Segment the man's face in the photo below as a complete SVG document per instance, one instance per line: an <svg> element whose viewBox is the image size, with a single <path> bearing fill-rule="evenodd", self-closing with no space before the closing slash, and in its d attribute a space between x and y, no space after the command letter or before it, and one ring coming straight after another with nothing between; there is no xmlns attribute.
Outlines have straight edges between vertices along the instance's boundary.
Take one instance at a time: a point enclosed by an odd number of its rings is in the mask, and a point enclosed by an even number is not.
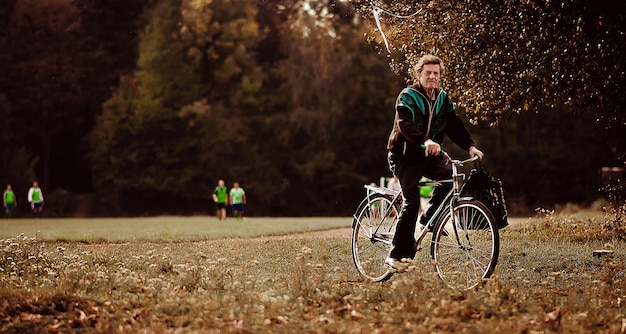
<svg viewBox="0 0 626 334"><path fill-rule="evenodd" d="M422 69L419 76L419 80L422 87L429 90L437 88L439 84L440 76L440 68L438 64L425 64Z"/></svg>

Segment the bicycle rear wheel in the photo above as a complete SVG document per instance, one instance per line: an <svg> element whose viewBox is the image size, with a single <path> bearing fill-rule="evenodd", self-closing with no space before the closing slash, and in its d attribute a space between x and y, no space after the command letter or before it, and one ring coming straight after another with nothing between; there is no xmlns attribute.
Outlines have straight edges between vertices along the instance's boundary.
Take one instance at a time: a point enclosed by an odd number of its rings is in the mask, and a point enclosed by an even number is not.
<svg viewBox="0 0 626 334"><path fill-rule="evenodd" d="M353 217L352 232L352 251L354 263L359 273L369 280L378 282L389 279L393 274L384 263L385 259L389 254L398 219L399 209L394 204L391 197L381 194L373 194L364 200L355 213Z"/></svg>
<svg viewBox="0 0 626 334"><path fill-rule="evenodd" d="M431 246L431 254L434 259L437 271L441 279L450 287L457 290L468 290L473 288L491 275L497 263L499 252L499 233L493 216L484 204L475 200L465 200L457 203L451 216L450 210L441 217L436 227Z"/></svg>

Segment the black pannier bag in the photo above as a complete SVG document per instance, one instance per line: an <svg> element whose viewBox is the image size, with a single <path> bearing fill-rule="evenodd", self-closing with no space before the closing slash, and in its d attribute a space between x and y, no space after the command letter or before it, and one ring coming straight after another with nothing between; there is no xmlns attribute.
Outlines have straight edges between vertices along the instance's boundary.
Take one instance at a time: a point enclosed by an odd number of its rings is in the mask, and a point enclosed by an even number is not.
<svg viewBox="0 0 626 334"><path fill-rule="evenodd" d="M504 192L501 180L494 177L483 168L478 161L470 172L468 179L464 183L461 189L461 197L473 197L486 205L495 218L499 230L508 226L508 221L506 203L504 197Z"/></svg>

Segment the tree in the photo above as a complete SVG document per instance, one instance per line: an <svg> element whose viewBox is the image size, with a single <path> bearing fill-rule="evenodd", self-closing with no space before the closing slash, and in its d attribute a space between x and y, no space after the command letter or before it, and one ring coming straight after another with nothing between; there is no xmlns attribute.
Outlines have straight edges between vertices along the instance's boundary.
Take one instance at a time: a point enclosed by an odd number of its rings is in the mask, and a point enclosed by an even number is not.
<svg viewBox="0 0 626 334"><path fill-rule="evenodd" d="M603 144L608 140L606 134L589 131L589 124L594 124L594 115L590 113L569 113L562 108L539 115L527 113L512 116L509 120L496 127L480 124L473 132L478 145L488 154L482 163L487 169L502 179L507 195L507 201L513 214L527 213L539 207L551 207L568 202L584 205L590 204L601 196L598 180L598 167L602 165L610 155L610 149ZM455 150L454 155L464 154Z"/></svg>
<svg viewBox="0 0 626 334"><path fill-rule="evenodd" d="M155 0L88 0L73 2L80 12L76 34L80 36L80 51L82 55L79 63L82 71L80 96L84 103L83 115L86 119L81 134L79 149L70 153L68 159L80 162L81 174L87 175L79 178L73 172L73 177L78 179L79 186L70 186L69 189L79 192L90 192L94 190L94 185L92 179L92 162L89 157L93 155L91 144L93 137L91 133L97 125L97 118L103 114L103 108L111 108L110 104L103 107L107 99L111 98L112 88L119 84L119 91L113 92L122 96L128 96L130 82L134 79L130 76L137 63L138 48L140 32L145 26L148 18L146 14L154 5ZM67 182L58 182L67 187ZM124 123L114 123L116 127ZM94 183L102 183L97 179ZM73 157L74 153L80 157Z"/></svg>
<svg viewBox="0 0 626 334"><path fill-rule="evenodd" d="M554 120L553 116L569 114L576 119L596 120L586 123L586 130L596 134L595 139L600 148L588 148L595 153L602 152L587 169L594 173L599 164L621 165L626 157L626 123L624 109L624 95L616 90L625 84L624 60L626 4L603 1L591 3L579 0L571 1L435 1L421 2L400 0L354 1L353 5L378 28L368 36L377 42L381 53L389 53L391 69L406 76L410 67L423 53L436 53L446 60L448 73L444 85L460 92L454 97L458 102L458 106L465 110L473 124L484 122L494 125L512 120L514 115L522 114L524 121L537 120ZM518 127L525 132L527 138L542 138L543 127ZM551 124L556 126L573 123L566 116ZM614 155L607 160L607 151L614 151ZM389 44L388 52L384 43L383 35ZM527 141L519 141L511 144L524 145ZM533 147L523 146L525 150L533 151Z"/></svg>
<svg viewBox="0 0 626 334"><path fill-rule="evenodd" d="M578 106L595 105L600 102L601 88L616 80L623 80L619 56L625 42L622 40L624 13L605 0L591 5L583 1L527 2L511 1L489 2L431 1L426 4L412 1L395 0L390 5L388 1L372 1L372 6L361 3L356 4L359 10L371 18L370 10L381 11L382 30L392 42L390 46L393 70L402 74L422 53L429 52L441 55L448 62L448 67L455 75L447 80L447 85L463 88L464 94L459 98L461 106L467 107L467 111L477 116L500 115L510 112L535 111L547 106L569 105ZM416 14L408 18L385 14ZM497 85L478 85L474 83L497 83ZM603 75L593 75L599 70Z"/></svg>
<svg viewBox="0 0 626 334"><path fill-rule="evenodd" d="M40 177L42 186L48 188L50 184L49 170L56 159L53 155L62 152L68 134L79 132L84 119L73 111L82 109L75 93L79 90L80 72L74 65L73 60L79 54L74 43L75 24L78 16L78 10L68 1L37 1L19 0L15 5L9 22L8 43L11 50L11 62L9 68L6 92L16 116L15 120L16 138L39 156L42 165ZM20 43L27 39L30 43Z"/></svg>
<svg viewBox="0 0 626 334"><path fill-rule="evenodd" d="M172 198L189 198L194 191L194 185L189 182L195 176L187 164L194 155L194 146L186 138L186 123L179 115L180 110L200 97L202 92L197 71L198 64L187 56L187 43L179 34L179 23L181 19L180 0L163 0L156 6L149 24L145 28L140 45L136 77L121 77L120 90L106 104L97 129L92 136L94 168L98 173L98 184L102 189L113 190L126 205L123 209L145 210L163 205L174 205Z"/></svg>
<svg viewBox="0 0 626 334"><path fill-rule="evenodd" d="M128 69L128 60L136 61L132 55L136 53L136 33L135 20L149 1L114 1L91 0L85 1L57 0L18 0L3 2L2 10L6 12L6 43L2 48L6 53L8 64L0 86L6 94L13 111L15 139L38 157L37 173L43 187L50 189L60 187L77 192L92 191L89 162L86 157L89 147L85 139L95 123L95 119L120 73Z"/></svg>
<svg viewBox="0 0 626 334"><path fill-rule="evenodd" d="M213 184L219 179L225 179L229 183L237 180L245 187L252 204L262 207L278 199L282 191L280 170L276 168L278 159L272 159L271 135L266 135L264 121L265 111L271 108L267 85L268 69L259 63L258 45L267 36L266 29L258 24L259 1L239 1L237 7L228 1L199 1L183 2L183 30L187 39L195 41L189 51L203 67L205 92L203 98L181 110L181 116L188 121L189 141L195 142L198 149L198 162L196 167L201 169L199 173L205 176L202 184Z"/></svg>
<svg viewBox="0 0 626 334"><path fill-rule="evenodd" d="M387 170L383 152L359 148L383 146L389 129L378 125L387 120L388 112L380 112L382 104L392 105L394 92L401 80L387 70L385 61L377 58L365 41L358 38L363 32L358 21L346 13L347 6L318 5L317 10L327 14L323 24L305 12L302 2L280 1L260 3L251 0L232 7L228 1L197 1L182 1L178 18L165 23L164 18L177 17L172 3L168 5L169 15L161 14L161 3L153 13L153 18L142 36L139 61L134 75L122 76L118 90L104 106L104 111L93 134L92 150L98 190L113 200L123 210L133 205L147 209L156 204L169 211L161 197L180 198L185 202L203 199L217 179L236 180L244 185L251 198L251 208L258 214L347 214L362 194L361 188L352 185L377 178ZM341 130L345 127L354 128L355 137ZM177 66L192 66L194 70L173 70ZM166 46L162 36L176 36ZM190 87L180 96L179 87ZM142 199L142 203L132 202L128 198ZM339 204L329 208L328 202ZM176 20L180 23L173 33Z"/></svg>
<svg viewBox="0 0 626 334"><path fill-rule="evenodd" d="M114 91L113 95L103 104L102 113L98 116L96 124L90 135L90 157L94 180L94 184L100 205L107 208L106 212L94 212L98 214L116 214L121 213L125 186L120 176L127 173L129 162L126 158L129 152L126 143L133 140L132 136L131 119L134 113L135 103L138 93L136 78L130 75L120 76L119 87Z"/></svg>
<svg viewBox="0 0 626 334"><path fill-rule="evenodd" d="M282 105L267 116L266 121L276 139L272 144L285 182L284 194L275 211L285 214L348 214L362 195L361 183L369 182L389 173L385 160L384 148L389 129L388 124L396 91L403 81L387 70L385 61L376 56L373 49L361 38L363 31L359 21L348 11L349 7L329 2L310 2L302 1L293 11L288 22L289 30L283 32L283 51L286 57L277 63L272 74L282 85L278 87L286 99L281 101Z"/></svg>
<svg viewBox="0 0 626 334"><path fill-rule="evenodd" d="M15 114L10 102L5 93L5 89L9 84L8 78L3 75L0 79L0 141L2 145L0 148L0 183L3 187L7 184L12 184L15 191L19 193L21 189L26 189L35 178L35 164L39 160L17 140L15 130ZM16 1L6 1L0 9L0 22L5 23L0 25L0 73L8 73L11 62L11 54L9 46L10 39L8 34L10 17Z"/></svg>
<svg viewBox="0 0 626 334"><path fill-rule="evenodd" d="M253 214L349 214L363 194L362 185L390 175L384 154L396 95L409 79L406 74L411 55L400 47L393 49L402 36L402 25L389 31L392 22L387 18L382 23L391 42L392 54L383 58L362 36L369 29L348 4L335 1L275 0L238 2L235 7L230 0L161 0L150 14L142 36L135 70L119 75L119 85L105 105L92 134L92 156L96 188L113 202L106 206L130 213L154 212L188 213L206 210L212 186L219 179L241 182L249 195ZM515 110L529 87L539 94L540 79L531 77L548 72L533 62L528 68L542 71L514 82L510 74L522 67L514 63L523 60L515 48L497 42L498 38L512 39L514 34L504 30L471 26L476 19L462 11L446 18L438 31L448 39L422 34L418 42L450 58L447 68L453 75L445 77L461 113L467 111L468 119L480 125L472 132L492 153L495 171L500 176L516 176L506 181L525 194L529 205L552 202L564 195L550 183L541 186L541 194L528 187L533 169L541 174L558 172L577 181L574 188L581 189L592 185L594 172L589 167L554 169L558 164L572 164L567 144L585 148L587 144L604 141L583 130L591 115L586 109L575 110L579 101L555 101L553 105L537 106L538 96L528 100L528 109ZM512 16L499 4L484 4L481 14L487 11L501 15L498 24L511 24L513 31L530 22L524 15L534 15L540 11L531 3L522 11L523 23L513 22ZM486 63L486 57L472 57L477 48L504 48L496 54L503 62ZM472 43L470 37L454 35L453 19L462 20L464 35L469 29L483 40ZM501 86L473 85L462 80L508 79ZM415 23L415 27L434 24L434 9L425 8L419 13L427 15L428 21ZM603 149L585 157L585 163L607 157ZM532 140L547 137L559 153ZM522 157L541 162L523 169ZM579 195L585 192L577 190L571 197L580 201L589 201ZM573 136L565 130L577 129L584 134ZM452 2L447 8L461 8L461 2ZM500 63L500 72L485 75ZM546 46L533 39L538 50ZM533 17L554 23L549 17ZM550 83L558 90L561 81ZM488 102L473 106L480 98ZM529 47L517 40L520 48ZM578 115L566 120L563 115Z"/></svg>

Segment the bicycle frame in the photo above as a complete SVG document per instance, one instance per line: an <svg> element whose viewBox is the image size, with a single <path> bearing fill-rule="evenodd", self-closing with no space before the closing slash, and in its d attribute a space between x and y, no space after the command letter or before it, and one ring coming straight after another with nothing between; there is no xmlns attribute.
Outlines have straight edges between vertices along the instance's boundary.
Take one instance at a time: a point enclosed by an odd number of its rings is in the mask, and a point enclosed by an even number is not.
<svg viewBox="0 0 626 334"><path fill-rule="evenodd" d="M454 203L460 199L461 186L460 181L465 180L465 173L458 173L458 168L463 166L466 163L472 162L478 159L477 156L464 160L452 160L448 154L444 152L444 155L452 167L452 178L446 180L420 183L420 185L438 186L444 183L452 183L452 188L446 195L431 217L429 217L426 226L420 232L416 239L416 248L421 250L421 242L428 232L429 228L428 227L434 226L440 218L445 209L449 210L452 217L454 217ZM455 229L454 234L458 241L458 234Z"/></svg>
<svg viewBox="0 0 626 334"><path fill-rule="evenodd" d="M464 160L455 160L450 158L448 154L444 152L443 154L452 167L452 176L450 179L424 182L420 182L420 186L440 186L448 183L452 183L452 189L446 195L431 217L429 217L426 225L416 237L416 246L417 250L421 250L421 243L428 232L430 226L434 226L446 208L452 214L454 210L454 204L460 197L460 192L461 188L460 181L465 179L465 173L458 173L458 168L467 163L477 160L477 156ZM397 201L402 199L402 191L398 191L383 187L367 185L363 187L367 189L367 198L368 204L372 205L371 195L375 193L386 195L392 197L392 206L385 210L392 210ZM377 240L384 243L391 244L391 240ZM371 234L376 235L380 226ZM387 212L379 213L386 217ZM458 238L458 233L455 232L456 238Z"/></svg>
<svg viewBox="0 0 626 334"><path fill-rule="evenodd" d="M383 187L368 185L363 186L367 189L367 195L366 199L368 203L368 205L372 205L372 194L381 194L389 196L393 196L391 201L392 205L383 212L378 214L384 217L387 217L387 210L393 210L393 207L398 200L402 198L402 192ZM370 233L369 237L381 242L388 244L391 244L391 240L373 238L373 236L379 234L379 229L382 224L382 221L381 224L377 225L375 231L369 231ZM353 215L353 218L356 219L356 216Z"/></svg>

